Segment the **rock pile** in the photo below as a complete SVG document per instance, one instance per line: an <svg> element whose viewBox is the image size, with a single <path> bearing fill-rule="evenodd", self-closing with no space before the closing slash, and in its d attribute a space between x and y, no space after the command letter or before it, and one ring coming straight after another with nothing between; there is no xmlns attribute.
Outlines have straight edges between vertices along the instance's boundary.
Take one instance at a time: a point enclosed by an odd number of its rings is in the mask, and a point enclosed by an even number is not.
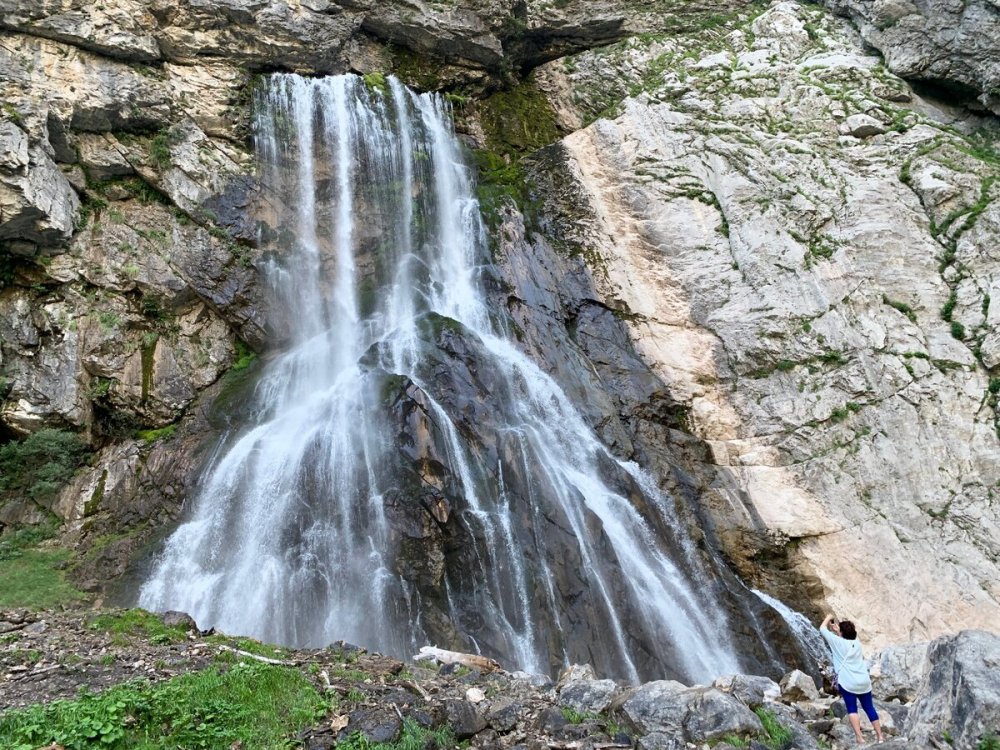
<svg viewBox="0 0 1000 750"><path fill-rule="evenodd" d="M569 666L555 683L546 676L496 670L485 673L450 663L436 670L376 654L342 643L323 649L288 651L198 630L191 621L174 613L162 620L135 609L128 612L92 614L0 612L0 707L17 707L73 696L82 685L99 690L138 676L157 681L209 666L221 657L254 659L301 668L330 699L330 711L320 722L299 732L298 739L308 750L326 750L358 734L370 743L398 742L408 722L428 728L448 727L453 737L476 748L532 750L599 750L634 747L643 750L686 750L690 748L845 748L855 746L841 700L821 691L810 676L796 670L776 682L765 676L733 675L720 677L709 687L662 680L634 686L599 678L589 666ZM892 656L880 657L879 697L895 692L891 701L875 701L888 737L886 748L954 747L960 750L985 748L1000 729L1000 685L995 678L1000 661L1000 637L979 631L967 631L937 639L928 646L924 672L891 666L907 663ZM901 693L914 698L904 704Z"/></svg>

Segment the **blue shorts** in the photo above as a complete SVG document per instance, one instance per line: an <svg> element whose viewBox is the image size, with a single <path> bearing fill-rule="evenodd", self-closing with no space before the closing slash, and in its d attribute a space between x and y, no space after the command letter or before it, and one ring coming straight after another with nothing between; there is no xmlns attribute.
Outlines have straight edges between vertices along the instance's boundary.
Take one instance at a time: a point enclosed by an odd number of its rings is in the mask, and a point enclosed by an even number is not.
<svg viewBox="0 0 1000 750"><path fill-rule="evenodd" d="M879 717L873 703L872 693L870 691L863 694L855 694L848 691L838 684L838 689L844 700L848 714L858 714L858 700L860 699L861 704L870 722L878 721Z"/></svg>

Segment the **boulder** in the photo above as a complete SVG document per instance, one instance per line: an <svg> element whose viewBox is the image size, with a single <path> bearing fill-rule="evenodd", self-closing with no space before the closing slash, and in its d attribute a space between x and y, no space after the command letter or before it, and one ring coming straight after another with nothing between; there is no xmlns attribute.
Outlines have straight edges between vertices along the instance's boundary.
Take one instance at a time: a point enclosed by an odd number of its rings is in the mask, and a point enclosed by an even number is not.
<svg viewBox="0 0 1000 750"><path fill-rule="evenodd" d="M448 722L458 740L469 738L486 728L487 721L474 705L465 700L447 700L445 704L445 710Z"/></svg>
<svg viewBox="0 0 1000 750"><path fill-rule="evenodd" d="M160 618L164 625L168 627L182 627L188 630L198 631L198 627L194 619L187 613L169 610L160 614Z"/></svg>
<svg viewBox="0 0 1000 750"><path fill-rule="evenodd" d="M876 699L887 701L897 699L907 703L913 701L925 675L928 665L927 659L928 643L916 643L887 647L876 654L869 662L869 666L873 689L873 694Z"/></svg>
<svg viewBox="0 0 1000 750"><path fill-rule="evenodd" d="M762 676L737 674L720 677L713 682L713 686L727 693L731 694L750 708L754 708L766 702L779 700L781 693L780 686L769 678Z"/></svg>
<svg viewBox="0 0 1000 750"><path fill-rule="evenodd" d="M1000 729L1000 635L983 631L966 630L954 635L944 636L931 642L927 652L928 670L909 715L905 734L916 742L941 742L946 732L957 750L969 750L978 746L983 737Z"/></svg>
<svg viewBox="0 0 1000 750"><path fill-rule="evenodd" d="M715 688L701 687L687 688L673 681L657 681L643 685L631 693L622 705L622 712L629 723L639 734L646 735L661 733L694 742L706 742L731 734L758 732L762 730L759 718L735 698Z"/></svg>
<svg viewBox="0 0 1000 750"><path fill-rule="evenodd" d="M576 680L562 686L559 691L559 704L582 713L600 713L608 709L611 705L617 689L616 683L611 680Z"/></svg>
<svg viewBox="0 0 1000 750"><path fill-rule="evenodd" d="M883 124L872 116L865 114L857 114L847 117L841 127L841 132L846 135L850 135L856 138L865 138L881 134L886 132Z"/></svg>
<svg viewBox="0 0 1000 750"><path fill-rule="evenodd" d="M813 678L799 670L794 670L784 676L780 682L781 700L787 703L791 703L799 701L812 701L818 699L820 695Z"/></svg>

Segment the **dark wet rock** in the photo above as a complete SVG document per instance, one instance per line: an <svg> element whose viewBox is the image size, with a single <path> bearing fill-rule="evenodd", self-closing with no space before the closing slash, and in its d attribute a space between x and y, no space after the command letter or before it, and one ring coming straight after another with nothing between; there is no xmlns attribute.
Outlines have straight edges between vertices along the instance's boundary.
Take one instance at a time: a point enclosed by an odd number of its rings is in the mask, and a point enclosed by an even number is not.
<svg viewBox="0 0 1000 750"><path fill-rule="evenodd" d="M561 711L555 707L545 708L539 715L537 721L539 729L554 734L559 732L566 727L568 721Z"/></svg>
<svg viewBox="0 0 1000 750"><path fill-rule="evenodd" d="M469 738L485 729L487 725L486 720L474 705L465 700L447 700L445 704L445 710L448 722L455 734L456 738L460 740Z"/></svg>
<svg viewBox="0 0 1000 750"><path fill-rule="evenodd" d="M516 726L523 710L521 705L513 699L501 696L489 701L486 707L485 715L489 725L495 730L502 733L509 732Z"/></svg>
<svg viewBox="0 0 1000 750"><path fill-rule="evenodd" d="M368 741L372 743L392 743L398 739L402 731L402 723L398 715L390 708L381 708L377 709L351 712L349 716L350 720L346 728L340 733L343 737L358 732Z"/></svg>

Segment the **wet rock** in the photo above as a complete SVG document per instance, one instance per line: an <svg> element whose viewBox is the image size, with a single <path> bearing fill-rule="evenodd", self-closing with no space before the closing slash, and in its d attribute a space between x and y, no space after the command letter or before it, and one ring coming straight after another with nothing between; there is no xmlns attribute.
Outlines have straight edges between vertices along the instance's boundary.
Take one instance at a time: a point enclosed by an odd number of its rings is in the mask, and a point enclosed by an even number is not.
<svg viewBox="0 0 1000 750"><path fill-rule="evenodd" d="M781 700L787 703L816 700L820 697L814 679L800 670L794 670L784 676L780 682Z"/></svg>
<svg viewBox="0 0 1000 750"><path fill-rule="evenodd" d="M640 750L686 750L687 746L683 739L676 735L660 732L652 732L637 739L636 746Z"/></svg>
<svg viewBox="0 0 1000 750"><path fill-rule="evenodd" d="M486 720L474 705L465 700L447 700L445 704L445 711L448 723L454 732L457 739L461 740L469 738L485 729L487 725Z"/></svg>
<svg viewBox="0 0 1000 750"><path fill-rule="evenodd" d="M906 735L918 742L939 741L946 731L953 738L956 748L963 750L975 747L987 733L995 732L1000 725L1000 682L996 679L1000 671L1000 634L968 630L954 635L941 637L930 643L927 652L928 670L917 699L912 705L906 727Z"/></svg>
<svg viewBox="0 0 1000 750"><path fill-rule="evenodd" d="M539 729L550 734L558 734L567 726L568 722L566 718L560 710L554 707L549 707L542 710L539 714L537 724Z"/></svg>

